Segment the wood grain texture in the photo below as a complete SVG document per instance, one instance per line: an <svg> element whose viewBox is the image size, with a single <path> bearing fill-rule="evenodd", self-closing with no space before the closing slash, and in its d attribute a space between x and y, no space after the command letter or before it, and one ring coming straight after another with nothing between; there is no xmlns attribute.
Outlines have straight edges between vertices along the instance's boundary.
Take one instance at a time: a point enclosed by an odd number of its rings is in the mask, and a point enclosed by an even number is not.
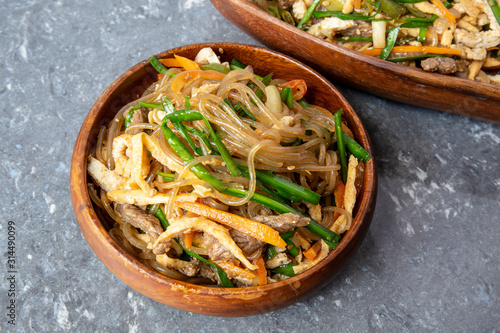
<svg viewBox="0 0 500 333"><path fill-rule="evenodd" d="M385 61L356 52L313 36L282 21L277 19L245 0L210 0L218 11L239 28L269 47L273 49L291 56L309 65L331 79L369 93L397 101L443 111L484 121L500 124L500 86L463 79L456 77L431 73L418 69Z"/></svg>
<svg viewBox="0 0 500 333"><path fill-rule="evenodd" d="M149 268L125 251L109 236L105 214L92 204L87 187L87 157L95 144L100 126L107 125L122 106L136 98L156 79L156 73L146 60L133 67L117 79L100 97L91 109L82 126L75 144L71 169L71 195L75 214L82 232L93 251L106 266L120 279L139 292L157 301L182 310L213 316L249 316L273 311L294 303L324 286L338 273L359 246L365 236L371 221L377 193L377 175L373 158L366 164L362 190L355 210L352 228L343 237L338 247L331 252L328 257L315 267L288 280L264 286L244 288L222 288L199 286L171 279ZM357 139L373 156L372 146L368 135L359 117L348 102L331 83L308 67L288 57L266 49L247 45L224 43L213 43L185 46L158 54L159 58L172 57L174 53L190 58L194 57L201 48L210 46L215 50L223 49L222 61L236 58L245 63L252 65L256 73L266 74L272 71L277 78L292 79L301 78L305 80L308 86L308 96L311 102L319 104L331 110L344 109L345 118Z"/></svg>

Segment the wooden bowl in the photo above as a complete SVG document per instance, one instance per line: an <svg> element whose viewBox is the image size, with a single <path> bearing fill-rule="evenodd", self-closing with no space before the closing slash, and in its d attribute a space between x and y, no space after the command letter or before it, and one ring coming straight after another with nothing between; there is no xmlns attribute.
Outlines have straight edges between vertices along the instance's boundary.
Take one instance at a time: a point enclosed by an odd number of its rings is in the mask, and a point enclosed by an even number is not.
<svg viewBox="0 0 500 333"><path fill-rule="evenodd" d="M366 164L362 191L359 196L355 210L352 228L344 235L339 244L323 261L309 270L287 280L263 286L242 288L228 288L208 287L186 283L169 278L149 268L128 253L109 236L106 224L98 218L105 215L90 199L87 186L87 157L95 144L100 126L107 125L121 107L134 99L156 80L156 73L146 60L128 70L107 88L91 109L82 126L75 144L71 170L71 192L74 211L83 234L92 249L102 262L119 278L137 291L157 301L176 308L201 314L219 316L247 316L265 313L290 305L322 287L336 275L359 246L366 233L371 221L376 199L377 177L373 158ZM270 50L253 46L227 43L213 43L184 46L158 54L159 58L173 57L175 53L192 59L201 48L210 46L218 53L223 48L222 60L238 59L244 63L251 64L257 73L268 73L272 71L275 78L292 79L301 78L306 81L308 88L307 97L314 103L324 106L331 110L343 109L346 119L358 142L373 155L372 146L366 130L358 116L349 103L330 82L310 68L293 59Z"/></svg>
<svg viewBox="0 0 500 333"><path fill-rule="evenodd" d="M393 63L359 53L313 36L278 19L245 0L211 0L214 6L230 21L238 27L262 43L273 49L291 56L309 65L320 72L335 80L366 92L397 101L439 110L451 113L500 124L500 86L468 80L456 77L431 73L415 68Z"/></svg>

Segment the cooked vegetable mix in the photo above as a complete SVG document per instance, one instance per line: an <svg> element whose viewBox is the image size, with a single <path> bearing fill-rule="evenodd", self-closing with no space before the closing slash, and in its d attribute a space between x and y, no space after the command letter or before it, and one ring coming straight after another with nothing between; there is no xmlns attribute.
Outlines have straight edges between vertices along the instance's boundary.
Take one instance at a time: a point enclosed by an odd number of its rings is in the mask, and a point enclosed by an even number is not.
<svg viewBox="0 0 500 333"><path fill-rule="evenodd" d="M280 19L286 11L294 20L284 20L318 37L362 53L400 64L420 68L426 71L457 76L483 82L500 85L500 8L497 0L458 0L452 1L430 0L297 0L248 0Z"/></svg>
<svg viewBox="0 0 500 333"><path fill-rule="evenodd" d="M114 220L110 235L135 257L167 276L187 282L225 287L262 285L291 277L312 267L325 258L352 224L352 214L366 162L370 159L369 153L353 138L340 110L333 114L319 106L306 102L307 83L301 79L286 81L267 73L254 74L252 68L235 59L230 63L222 63L211 48L204 48L193 60L176 55L168 60L151 57L150 63L158 72L158 81L149 87L139 99L128 104L119 111L109 127L101 130L97 145L89 157L88 168L92 198Z"/></svg>

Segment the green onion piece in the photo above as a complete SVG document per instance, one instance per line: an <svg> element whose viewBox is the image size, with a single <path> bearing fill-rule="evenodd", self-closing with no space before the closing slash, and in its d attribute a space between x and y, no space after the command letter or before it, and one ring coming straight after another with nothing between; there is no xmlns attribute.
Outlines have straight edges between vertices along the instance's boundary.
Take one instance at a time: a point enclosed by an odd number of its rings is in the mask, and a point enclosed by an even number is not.
<svg viewBox="0 0 500 333"><path fill-rule="evenodd" d="M276 273L291 277L295 276L295 273L292 267L296 265L292 263L288 263L290 264L285 264L283 265L272 269L273 272Z"/></svg>
<svg viewBox="0 0 500 333"><path fill-rule="evenodd" d="M164 230L168 229L169 223L164 213L159 206L156 211L155 210L154 215L158 218L163 229ZM147 210L151 209L153 205L148 205Z"/></svg>
<svg viewBox="0 0 500 333"><path fill-rule="evenodd" d="M193 141L189 135L186 130L185 125L180 122L171 122L174 126L179 132L183 138L187 141L189 145L192 149L198 156L202 156L203 154L202 150L198 147L196 147Z"/></svg>
<svg viewBox="0 0 500 333"><path fill-rule="evenodd" d="M230 65L234 66L238 68L242 69L246 68L246 65L241 62L240 61L236 59L232 59Z"/></svg>
<svg viewBox="0 0 500 333"><path fill-rule="evenodd" d="M430 26L434 23L432 22L424 22L413 21L409 22L405 22L398 27L403 28L421 28Z"/></svg>
<svg viewBox="0 0 500 333"><path fill-rule="evenodd" d="M125 118L124 123L125 128L128 128L130 126L133 115L136 109L137 108L134 108L130 109Z"/></svg>
<svg viewBox="0 0 500 333"><path fill-rule="evenodd" d="M265 260L267 261L271 259L277 255L277 253L274 245L268 244L267 247L265 254Z"/></svg>
<svg viewBox="0 0 500 333"><path fill-rule="evenodd" d="M281 98L282 102L286 104L287 105L289 109L293 109L293 94L291 88L287 87L283 87L280 93Z"/></svg>
<svg viewBox="0 0 500 333"><path fill-rule="evenodd" d="M166 74L167 73L167 69L158 59L154 54L152 57L151 55L150 61L149 61L155 70L162 74Z"/></svg>
<svg viewBox="0 0 500 333"><path fill-rule="evenodd" d="M278 8L274 6L269 6L267 11L272 15L277 18L281 20L281 18Z"/></svg>
<svg viewBox="0 0 500 333"><path fill-rule="evenodd" d="M291 203L290 201L283 197L276 191L270 187L268 186L258 179L257 178L256 182L260 189L270 197L274 199L274 200L286 205L290 205Z"/></svg>
<svg viewBox="0 0 500 333"><path fill-rule="evenodd" d="M340 162L341 168L341 178L344 184L346 184L347 178L347 164L345 150L345 144L344 144L341 118L343 114L342 108L335 112L334 117L335 126L335 130L337 141L337 145Z"/></svg>
<svg viewBox="0 0 500 333"><path fill-rule="evenodd" d="M255 170L256 175L257 179L261 180L265 184L271 187L276 189L281 196L287 199L294 201L299 202L303 200L310 203L314 205L318 204L321 197L318 193L306 188L299 185L286 179L265 171L259 170ZM239 168L243 171L242 175L249 179L248 168L245 166L241 166L240 164Z"/></svg>
<svg viewBox="0 0 500 333"><path fill-rule="evenodd" d="M162 177L165 181L169 182L173 182L175 179L175 175L173 174L157 171L156 174Z"/></svg>
<svg viewBox="0 0 500 333"><path fill-rule="evenodd" d="M219 72L226 74L230 72L230 68L227 67L221 64L213 63L209 64L199 66L201 70L211 70Z"/></svg>
<svg viewBox="0 0 500 333"><path fill-rule="evenodd" d="M358 36L353 36L351 37L343 37L338 40L343 41L371 41L374 39L370 37Z"/></svg>
<svg viewBox="0 0 500 333"><path fill-rule="evenodd" d="M191 109L190 100L189 96L185 95L184 98L185 96L185 109Z"/></svg>
<svg viewBox="0 0 500 333"><path fill-rule="evenodd" d="M381 59L385 60L389 55L393 48L397 40L398 35L400 28L399 26L393 28L389 31L387 39L386 46L381 52L380 59Z"/></svg>
<svg viewBox="0 0 500 333"><path fill-rule="evenodd" d="M165 94L162 99L162 105L164 109L164 111L168 114L170 114L176 112L176 110L174 106L170 100Z"/></svg>
<svg viewBox="0 0 500 333"><path fill-rule="evenodd" d="M387 14L391 17L395 19L401 17L406 11L406 7L397 2L392 0L379 0L381 5L381 11Z"/></svg>
<svg viewBox="0 0 500 333"><path fill-rule="evenodd" d="M242 63L236 59L232 59L230 66L231 70L240 69L245 69L247 66ZM258 79L262 81L263 78L260 76L254 73L254 76Z"/></svg>
<svg viewBox="0 0 500 333"><path fill-rule="evenodd" d="M425 40L427 32L427 27L421 27L419 31L419 35L417 39L417 41L423 43Z"/></svg>
<svg viewBox="0 0 500 333"><path fill-rule="evenodd" d="M342 134L345 145L350 152L357 158L361 160L366 163L371 157L369 153L358 143L352 138L345 133L343 132Z"/></svg>
<svg viewBox="0 0 500 333"><path fill-rule="evenodd" d="M272 79L273 73L271 73L261 79L262 83L266 86L270 83ZM264 92L259 88L256 93L256 95L261 101L263 98Z"/></svg>
<svg viewBox="0 0 500 333"><path fill-rule="evenodd" d="M284 239L287 245L287 248L291 256L296 257L298 256L300 252L292 240L288 238L289 239Z"/></svg>
<svg viewBox="0 0 500 333"><path fill-rule="evenodd" d="M206 136L203 132L195 128L191 128L191 127L184 125L185 129L191 133L192 133L199 137L202 141L206 147L210 152L213 155L219 155L219 154L214 148Z"/></svg>
<svg viewBox="0 0 500 333"><path fill-rule="evenodd" d="M497 0L487 0L488 3L491 8L491 9L498 24L500 24L500 8Z"/></svg>
<svg viewBox="0 0 500 333"><path fill-rule="evenodd" d="M297 27L300 29L306 23L311 19L311 17L321 1L322 0L313 0L300 22L298 23Z"/></svg>
<svg viewBox="0 0 500 333"><path fill-rule="evenodd" d="M254 115L250 112L246 106L240 103L236 104L234 107L235 112L236 111L240 111L245 114L254 121L256 121L256 119Z"/></svg>
<svg viewBox="0 0 500 333"><path fill-rule="evenodd" d="M305 101L301 99L301 100L298 101L299 104L303 107L310 107L310 105Z"/></svg>
<svg viewBox="0 0 500 333"><path fill-rule="evenodd" d="M235 286L233 284L231 281L223 270L217 265L204 258L193 252L186 250L178 241L180 248L181 246L182 250L190 256L208 264L214 268L216 269L218 276L222 286L227 288L231 288Z"/></svg>
<svg viewBox="0 0 500 333"><path fill-rule="evenodd" d="M296 230L294 229L292 230L287 232L281 233L280 232L280 237L285 240L286 239L288 239L294 236L296 232Z"/></svg>
<svg viewBox="0 0 500 333"><path fill-rule="evenodd" d="M294 19L290 12L285 10L280 10L279 12L281 16L283 21L293 26L297 25L296 24Z"/></svg>

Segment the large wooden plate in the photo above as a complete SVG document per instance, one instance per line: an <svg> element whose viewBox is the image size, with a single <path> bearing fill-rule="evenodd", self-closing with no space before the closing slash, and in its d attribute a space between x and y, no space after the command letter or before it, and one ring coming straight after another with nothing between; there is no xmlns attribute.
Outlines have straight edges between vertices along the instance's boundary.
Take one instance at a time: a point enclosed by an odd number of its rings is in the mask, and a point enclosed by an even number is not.
<svg viewBox="0 0 500 333"><path fill-rule="evenodd" d="M429 73L422 70L388 62L356 52L313 36L278 19L267 13L245 0L211 0L214 6L231 22L257 40L271 48L291 56L309 65L320 72L337 81L372 94L398 101L500 124L500 86L478 82L451 76Z"/></svg>

